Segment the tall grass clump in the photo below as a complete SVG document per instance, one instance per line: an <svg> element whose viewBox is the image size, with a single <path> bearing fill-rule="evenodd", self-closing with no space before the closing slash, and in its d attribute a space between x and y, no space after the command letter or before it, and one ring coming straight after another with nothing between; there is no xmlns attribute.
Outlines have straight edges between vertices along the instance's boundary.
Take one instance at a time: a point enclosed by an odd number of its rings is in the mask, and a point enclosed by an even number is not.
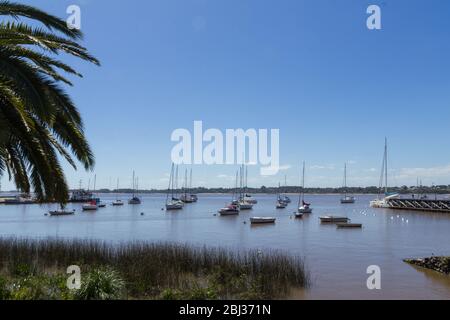
<svg viewBox="0 0 450 320"><path fill-rule="evenodd" d="M306 288L310 283L302 259L284 254L278 251L242 251L238 252L217 248L196 247L170 243L155 243L137 242L115 245L93 241L73 240L69 241L49 239L45 240L0 239L0 275L11 277L27 277L53 273L64 274L67 267L71 265L79 265L82 271L82 288L73 294L74 299L113 299L126 298L149 299L270 299L287 297L293 288Z"/></svg>

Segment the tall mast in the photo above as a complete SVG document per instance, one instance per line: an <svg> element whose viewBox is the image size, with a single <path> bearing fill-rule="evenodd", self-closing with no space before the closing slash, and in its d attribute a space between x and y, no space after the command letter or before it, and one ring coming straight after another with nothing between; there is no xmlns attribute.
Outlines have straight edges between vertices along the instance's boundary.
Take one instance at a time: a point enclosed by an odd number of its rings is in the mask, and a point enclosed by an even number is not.
<svg viewBox="0 0 450 320"><path fill-rule="evenodd" d="M302 201L304 201L305 187L305 162L303 162L303 171L302 186Z"/></svg>
<svg viewBox="0 0 450 320"><path fill-rule="evenodd" d="M388 145L387 138L385 138L385 195L389 194L388 193Z"/></svg>
<svg viewBox="0 0 450 320"><path fill-rule="evenodd" d="M135 171L133 171L133 176L132 180L133 178L132 185L132 196L134 199L135 195Z"/></svg>
<svg viewBox="0 0 450 320"><path fill-rule="evenodd" d="M173 178L174 164L172 163L171 171L170 175L169 182L168 190L166 198L166 205L168 202L168 200L170 192L172 191L172 199L173 197Z"/></svg>
<svg viewBox="0 0 450 320"><path fill-rule="evenodd" d="M190 175L189 190L190 195L192 192L192 179L193 175L192 168L190 170Z"/></svg>
<svg viewBox="0 0 450 320"><path fill-rule="evenodd" d="M174 191L176 196L178 196L178 186L179 178L178 165L176 166L175 175L175 191Z"/></svg>
<svg viewBox="0 0 450 320"><path fill-rule="evenodd" d="M117 178L117 182L116 193L116 200L118 200L119 185L119 178Z"/></svg>
<svg viewBox="0 0 450 320"><path fill-rule="evenodd" d="M93 192L96 192L96 173L94 176L94 187Z"/></svg>
<svg viewBox="0 0 450 320"><path fill-rule="evenodd" d="M344 170L344 193L346 197L347 194L347 163L345 163Z"/></svg>
<svg viewBox="0 0 450 320"><path fill-rule="evenodd" d="M187 200L188 183L187 169L185 169L185 182L184 195L185 199L183 200Z"/></svg>

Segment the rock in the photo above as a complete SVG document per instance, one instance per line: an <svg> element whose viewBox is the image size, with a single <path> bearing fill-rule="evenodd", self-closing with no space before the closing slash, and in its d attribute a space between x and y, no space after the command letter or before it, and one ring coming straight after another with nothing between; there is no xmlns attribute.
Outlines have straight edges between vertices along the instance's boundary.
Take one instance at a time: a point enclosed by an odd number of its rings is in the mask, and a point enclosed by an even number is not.
<svg viewBox="0 0 450 320"><path fill-rule="evenodd" d="M450 273L450 257L436 257L434 256L429 258L415 259L405 259L404 262L413 265L433 270L442 273L449 275Z"/></svg>

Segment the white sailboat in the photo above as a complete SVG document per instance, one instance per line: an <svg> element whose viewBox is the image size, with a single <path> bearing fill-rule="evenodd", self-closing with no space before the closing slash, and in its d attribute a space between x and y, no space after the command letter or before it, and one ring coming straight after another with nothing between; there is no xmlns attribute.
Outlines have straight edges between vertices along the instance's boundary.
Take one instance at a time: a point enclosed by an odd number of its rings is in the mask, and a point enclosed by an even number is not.
<svg viewBox="0 0 450 320"><path fill-rule="evenodd" d="M193 172L191 167L190 171L190 175L189 190L190 191L189 194L192 202L194 203L198 202L198 198L197 194L192 193L193 187L192 180L193 182Z"/></svg>
<svg viewBox="0 0 450 320"><path fill-rule="evenodd" d="M283 209L287 208L288 204L288 203L283 200L280 191L281 191L281 187L280 183L279 183L277 199L276 205L276 209Z"/></svg>
<svg viewBox="0 0 450 320"><path fill-rule="evenodd" d="M235 189L234 189L231 201L232 202L225 207L220 209L219 210L219 214L222 216L232 216L239 215L240 211L239 201L236 196L237 196L238 182L238 177L239 173L237 171L236 176Z"/></svg>
<svg viewBox="0 0 450 320"><path fill-rule="evenodd" d="M167 194L166 199L166 204L165 206L167 211L181 210L184 206L183 202L176 198L174 192L174 164L172 164L171 172L169 181L169 185Z"/></svg>
<svg viewBox="0 0 450 320"><path fill-rule="evenodd" d="M141 199L136 195L137 185L137 181L135 177L135 173L133 170L133 181L132 185L133 191L132 198L127 202L131 205L137 205L141 204Z"/></svg>
<svg viewBox="0 0 450 320"><path fill-rule="evenodd" d="M312 213L312 209L310 203L305 202L305 170L306 166L305 162L303 162L303 166L302 183L301 194L300 192L298 207L299 205L298 212L296 215L298 217L302 217L304 213L305 214L309 214Z"/></svg>
<svg viewBox="0 0 450 320"><path fill-rule="evenodd" d="M385 142L384 156L383 158L382 171L380 179L380 192L377 198L369 203L372 208L390 208L389 200L400 197L398 193L389 193L388 190L388 143L386 137ZM382 199L381 195L383 188L383 182L384 184L384 196Z"/></svg>
<svg viewBox="0 0 450 320"><path fill-rule="evenodd" d="M258 201L252 197L252 196L248 191L248 167L246 167L245 174L245 180L246 192L244 196L244 199L246 202L251 204L254 205L258 203Z"/></svg>
<svg viewBox="0 0 450 320"><path fill-rule="evenodd" d="M119 186L119 177L117 180L116 195L116 199L117 200L113 201L112 205L115 206L123 206L124 204L124 202L118 198Z"/></svg>
<svg viewBox="0 0 450 320"><path fill-rule="evenodd" d="M183 187L183 192L180 198L181 201L186 204L189 204L194 202L192 197L190 193L190 190L188 186L189 183L187 175L187 168L185 171L185 175ZM191 172L191 180L192 178L192 170Z"/></svg>
<svg viewBox="0 0 450 320"><path fill-rule="evenodd" d="M241 165L243 166L240 169L240 190L239 203L238 203L240 210L252 210L253 208L253 204L249 202L245 199L245 196L247 191L246 180L244 175L245 169L245 165Z"/></svg>
<svg viewBox="0 0 450 320"><path fill-rule="evenodd" d="M82 210L85 211L97 211L98 209L98 199L93 198L91 201L82 205ZM94 191L95 193L96 185L96 174L94 177Z"/></svg>
<svg viewBox="0 0 450 320"><path fill-rule="evenodd" d="M347 194L347 164L345 164L344 171L344 182L343 187L344 195L341 199L341 204L354 204L355 202L355 197Z"/></svg>

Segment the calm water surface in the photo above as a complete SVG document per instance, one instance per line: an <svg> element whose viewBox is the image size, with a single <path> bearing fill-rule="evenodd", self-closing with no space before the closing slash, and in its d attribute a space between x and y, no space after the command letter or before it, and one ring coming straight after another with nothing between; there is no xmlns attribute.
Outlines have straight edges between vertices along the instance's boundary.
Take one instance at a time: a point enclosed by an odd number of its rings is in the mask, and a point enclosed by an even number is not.
<svg viewBox="0 0 450 320"><path fill-rule="evenodd" d="M149 195L143 197L143 204L138 206L108 207L95 213L82 213L81 205L75 204L69 206L77 210L77 215L69 217L51 217L43 215L53 206L28 205L24 206L0 206L0 237L10 236L34 238L54 237L95 239L119 242L132 240L165 241L224 247L232 249L278 249L304 257L312 279L312 288L304 291L295 292L293 298L300 299L450 299L450 277L412 267L402 262L403 258L437 255L450 255L450 215L374 209L367 207L373 196L358 196L356 205L340 205L338 195L327 195L307 196L313 204L314 211L312 215L297 220L292 218L296 205L292 204L287 210L275 210L275 197L270 195L257 195L259 202L251 212L243 213L238 217L221 217L213 215L230 199L229 195L199 195L199 203L186 206L184 210L176 213L167 213L161 210L164 204L165 195ZM363 230L337 230L335 226L319 224L319 216L327 214L348 216L353 222L365 224ZM369 291L366 286L367 275L366 270L369 265L379 265L382 271L382 291ZM254 227L244 223L252 216L277 216L276 225ZM116 197L112 195L101 195L103 201L110 202ZM121 195L122 200L128 200L129 195Z"/></svg>

